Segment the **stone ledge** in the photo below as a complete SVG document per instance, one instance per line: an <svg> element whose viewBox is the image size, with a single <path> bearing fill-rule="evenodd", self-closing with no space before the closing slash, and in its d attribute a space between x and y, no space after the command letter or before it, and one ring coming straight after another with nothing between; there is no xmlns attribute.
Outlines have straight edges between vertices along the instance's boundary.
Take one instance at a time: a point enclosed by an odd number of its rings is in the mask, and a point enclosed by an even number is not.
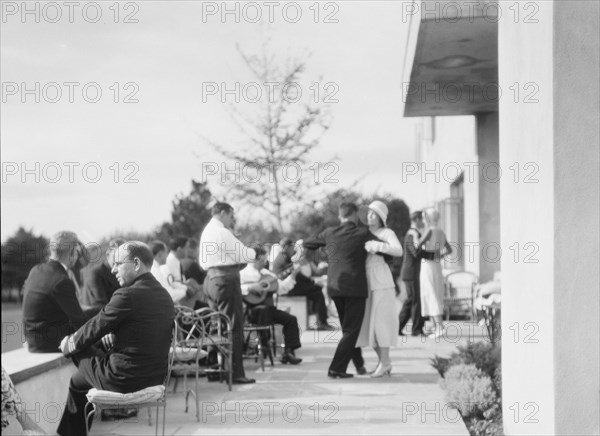
<svg viewBox="0 0 600 436"><path fill-rule="evenodd" d="M70 365L73 365L71 360L60 353L31 353L25 348L2 353L2 364L4 368L10 376L15 385L41 374L49 372L55 369Z"/></svg>

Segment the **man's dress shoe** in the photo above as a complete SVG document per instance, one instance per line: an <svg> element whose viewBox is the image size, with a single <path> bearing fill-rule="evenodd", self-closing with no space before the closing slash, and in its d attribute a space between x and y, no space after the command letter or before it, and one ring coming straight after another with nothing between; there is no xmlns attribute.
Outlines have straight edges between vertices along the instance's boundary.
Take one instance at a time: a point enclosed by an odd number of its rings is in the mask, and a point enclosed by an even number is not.
<svg viewBox="0 0 600 436"><path fill-rule="evenodd" d="M232 383L235 384L248 384L255 383L256 381L255 379L244 377L241 377L233 379Z"/></svg>
<svg viewBox="0 0 600 436"><path fill-rule="evenodd" d="M363 366L359 368L357 368L357 371L356 369L358 375L366 375L367 373L367 371L365 367Z"/></svg>
<svg viewBox="0 0 600 436"><path fill-rule="evenodd" d="M328 372L328 376L331 378L352 378L353 376L353 374L345 373L346 372L341 372L330 370Z"/></svg>
<svg viewBox="0 0 600 436"><path fill-rule="evenodd" d="M286 352L279 361L283 364L287 364L296 365L302 362L302 359L297 357L293 354L288 352Z"/></svg>

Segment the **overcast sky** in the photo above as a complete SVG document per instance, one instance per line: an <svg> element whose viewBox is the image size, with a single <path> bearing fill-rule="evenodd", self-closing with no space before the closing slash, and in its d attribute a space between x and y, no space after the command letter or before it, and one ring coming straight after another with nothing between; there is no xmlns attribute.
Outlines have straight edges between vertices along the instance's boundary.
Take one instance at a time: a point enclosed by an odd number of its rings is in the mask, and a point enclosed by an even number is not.
<svg viewBox="0 0 600 436"><path fill-rule="evenodd" d="M338 154L337 182L327 188L345 187L364 176L358 187L365 193L390 192L405 200L412 207L419 207L420 187L401 184L400 162L415 160L415 120L402 118L402 68L408 28L401 18L402 3L353 1L328 3L301 2L301 16L284 2L275 5L270 25L268 6L258 1L263 20L253 24L258 9L240 8L239 24L234 14L221 16L221 2L154 2L120 3L118 12L111 2L99 2L101 10L80 6L71 11L59 1L60 10L48 8L22 16L21 2L10 3L19 10L3 9L1 36L1 73L3 86L1 114L2 180L2 215L1 236L3 241L21 225L48 236L60 229L75 230L86 242L97 240L118 229L148 231L170 217L171 203L176 194L189 192L191 178L201 179L202 162L222 162L221 158L198 138L201 134L225 144L240 144L240 137L219 97L202 97L203 83L243 84L254 81L236 50L236 42L248 53L256 52L269 35L277 55L284 59L289 54L310 51L305 78L318 83L323 93L326 83L335 83L337 103L329 104L333 124L310 159L323 163ZM219 193L218 179L209 179L209 189ZM93 104L98 88L103 94ZM236 3L227 3L233 11Z"/></svg>

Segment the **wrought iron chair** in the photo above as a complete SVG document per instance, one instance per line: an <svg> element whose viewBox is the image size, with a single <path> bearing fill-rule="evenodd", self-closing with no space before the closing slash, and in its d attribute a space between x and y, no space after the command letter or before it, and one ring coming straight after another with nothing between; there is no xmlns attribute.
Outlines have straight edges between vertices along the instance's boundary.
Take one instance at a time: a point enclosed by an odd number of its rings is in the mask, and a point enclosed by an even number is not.
<svg viewBox="0 0 600 436"><path fill-rule="evenodd" d="M162 385L153 386L131 393L125 394L109 391L99 390L95 388L90 389L87 394L88 401L84 407L84 413L86 420L86 435L88 435L94 414L103 410L111 410L127 408L135 408L137 409L148 408L149 420L149 425L152 425L151 408L156 407L155 431L155 435L158 435L159 423L159 413L161 406L163 410L162 435L164 436L165 432L166 416L166 389L169 384L173 362L174 353L169 353L168 362L168 367L166 375ZM175 323L173 328L172 339L172 349L176 344L176 336L177 324Z"/></svg>
<svg viewBox="0 0 600 436"><path fill-rule="evenodd" d="M264 373L265 359L268 356L271 366L274 366L274 359L277 350L275 324L271 323L265 325L261 325L251 322L251 311L253 308L245 304L244 315L244 325L243 329L244 339L244 358L254 358L255 362L259 362L262 370Z"/></svg>
<svg viewBox="0 0 600 436"><path fill-rule="evenodd" d="M475 319L475 310L474 306L475 292L478 281L478 277L473 273L465 271L456 271L447 275L445 279L445 286L444 305L445 319L449 321L450 315L467 315L471 320Z"/></svg>
<svg viewBox="0 0 600 436"><path fill-rule="evenodd" d="M174 356L172 368L172 372L175 382L173 391L176 392L178 383L178 377L183 377L183 387L185 394L185 412L188 413L188 404L189 396L193 395L196 405L196 417L199 421L199 397L198 395L200 375L205 373L205 365L200 361L208 356L208 352L204 348L203 338L206 330L203 320L193 309L183 306L176 306L176 315L175 320L177 328L176 333L176 342L174 346L171 350ZM187 375L194 374L194 389L187 388Z"/></svg>
<svg viewBox="0 0 600 436"><path fill-rule="evenodd" d="M205 369L205 374L218 374L221 382L226 381L230 392L232 388L233 364L232 366L233 339L232 323L229 317L223 313L206 308L202 308L195 311L196 315L202 324L205 332L200 343L208 352L214 351L217 355L217 360L216 367L211 366Z"/></svg>

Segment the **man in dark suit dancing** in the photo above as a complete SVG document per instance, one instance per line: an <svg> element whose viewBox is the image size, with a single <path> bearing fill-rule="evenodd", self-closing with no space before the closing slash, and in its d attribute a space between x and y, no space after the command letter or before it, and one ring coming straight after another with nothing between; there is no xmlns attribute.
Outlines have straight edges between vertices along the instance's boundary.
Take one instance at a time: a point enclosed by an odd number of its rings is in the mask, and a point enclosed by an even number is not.
<svg viewBox="0 0 600 436"><path fill-rule="evenodd" d="M74 282L69 278L68 270L74 266L82 254L82 245L74 232L62 231L52 236L49 246L49 260L32 268L24 285L23 322L28 347L30 352L43 353L56 353L62 337L74 331L86 322L94 311L83 311L79 303Z"/></svg>
<svg viewBox="0 0 600 436"><path fill-rule="evenodd" d="M59 346L64 355L72 356L79 369L71 378L67 403L61 421L57 430L58 434L79 436L86 433L85 426L84 407L86 403L86 394L91 387L123 393L129 393L163 383L168 369L168 355L171 342L175 310L171 297L150 272L153 260L153 254L145 243L130 240L117 249L113 270L121 286L102 310L72 335L63 338ZM93 356L90 347L102 339L108 332L114 335L113 346L104 357Z"/></svg>
<svg viewBox="0 0 600 436"><path fill-rule="evenodd" d="M365 373L361 349L355 346L360 330L365 311L365 306L368 295L368 290L365 266L367 255L364 244L368 241L378 239L372 235L367 227L358 227L358 209L354 203L342 203L339 207L339 218L341 222L340 226L327 228L315 237L305 240L303 246L309 249L316 249L325 246L328 253L328 272L327 289L337 309L343 333L329 368L328 376L332 378L348 378L354 375L346 373L349 362L353 360L359 374Z"/></svg>
<svg viewBox="0 0 600 436"><path fill-rule="evenodd" d="M420 285L420 279L421 259L434 260L434 253L422 250L422 246L428 240L431 235L431 230L422 238L419 230L424 227L422 211L416 211L411 214L411 227L405 236L404 245L404 256L401 274L401 278L404 283L407 293L407 298L402 307L399 317L399 335L404 336L402 331L409 319L412 319L412 336L416 336L423 335L424 320L421 314Z"/></svg>

